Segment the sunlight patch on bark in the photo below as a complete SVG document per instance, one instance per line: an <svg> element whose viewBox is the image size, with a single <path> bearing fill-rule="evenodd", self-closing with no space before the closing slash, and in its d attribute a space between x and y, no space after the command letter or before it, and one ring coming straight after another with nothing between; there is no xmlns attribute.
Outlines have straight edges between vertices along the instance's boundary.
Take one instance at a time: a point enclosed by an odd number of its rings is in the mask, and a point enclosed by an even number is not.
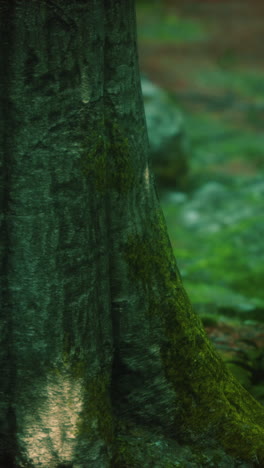
<svg viewBox="0 0 264 468"><path fill-rule="evenodd" d="M144 177L146 185L147 190L149 190L150 186L150 176L149 169L148 165L147 165L144 172Z"/></svg>
<svg viewBox="0 0 264 468"><path fill-rule="evenodd" d="M27 454L27 458L31 460L36 467L42 468L53 468L59 463L67 463L73 461L76 444L76 435L78 431L78 424L83 402L83 389L82 380L73 378L72 376L59 373L49 375L46 389L44 391L43 400L36 411L32 409L32 412L25 415L23 423L23 433L20 440Z"/></svg>
<svg viewBox="0 0 264 468"><path fill-rule="evenodd" d="M84 104L85 104L89 103L90 99L91 90L90 89L88 75L88 71L85 69L83 69L81 73L81 99Z"/></svg>

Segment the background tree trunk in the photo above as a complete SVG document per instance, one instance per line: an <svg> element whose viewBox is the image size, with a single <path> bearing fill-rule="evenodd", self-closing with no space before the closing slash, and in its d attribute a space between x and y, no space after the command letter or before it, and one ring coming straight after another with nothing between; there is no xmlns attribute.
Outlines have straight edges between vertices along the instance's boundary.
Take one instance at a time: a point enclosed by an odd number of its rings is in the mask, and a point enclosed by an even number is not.
<svg viewBox="0 0 264 468"><path fill-rule="evenodd" d="M2 91L1 146L3 152L2 193L3 215L1 219L2 290L1 377L2 463L5 467L15 459L17 466L45 467L72 466L80 468L93 467L126 466L126 455L120 452L119 431L129 431L129 425L137 424L154 429L180 441L207 443L214 441L231 453L251 462L264 460L263 437L263 409L233 379L208 341L199 320L192 310L182 284L170 246L148 163L148 146L138 69L133 1L111 0L65 2L58 0L41 2L24 0L14 1L0 0L1 28Z"/></svg>

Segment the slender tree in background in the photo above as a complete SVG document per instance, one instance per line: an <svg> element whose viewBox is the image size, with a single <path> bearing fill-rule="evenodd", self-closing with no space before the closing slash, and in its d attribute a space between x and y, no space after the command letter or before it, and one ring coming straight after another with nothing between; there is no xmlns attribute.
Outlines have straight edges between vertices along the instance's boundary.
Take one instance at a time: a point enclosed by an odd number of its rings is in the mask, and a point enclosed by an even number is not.
<svg viewBox="0 0 264 468"><path fill-rule="evenodd" d="M134 8L132 0L42 0L0 0L1 151L1 290L0 459L3 467L57 467L94 468L135 466L120 445L120 432L128 435L131 426L151 428L185 444L215 444L234 456L264 466L264 409L234 380L209 342L199 320L192 310L175 263L148 164L148 144L138 70Z"/></svg>

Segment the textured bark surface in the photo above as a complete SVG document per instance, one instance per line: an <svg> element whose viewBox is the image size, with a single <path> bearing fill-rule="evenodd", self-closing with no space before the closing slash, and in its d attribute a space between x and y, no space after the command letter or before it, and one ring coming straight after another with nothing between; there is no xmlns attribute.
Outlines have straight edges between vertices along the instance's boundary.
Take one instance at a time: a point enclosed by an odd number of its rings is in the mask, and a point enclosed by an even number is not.
<svg viewBox="0 0 264 468"><path fill-rule="evenodd" d="M85 2L44 2L28 1L6 2L0 1L4 68L0 68L4 79L2 96L5 112L1 120L4 164L3 181L3 257L2 269L4 305L2 325L5 331L1 336L2 367L1 384L5 396L1 399L4 443L1 451L8 454L11 442L17 453L17 463L21 466L41 466L51 468L59 463L74 460L84 467L91 460L96 459L94 466L104 466L108 458L105 439L100 428L98 411L82 424L82 411L93 411L92 400L101 395L100 405L107 411L109 398L105 390L110 378L112 358L112 328L110 311L108 249L106 212L100 196L95 195L82 172L80 163L84 119L90 115L89 120L102 113L103 77L103 45L104 41L103 6L100 2L90 6ZM89 100L93 103L87 108Z"/></svg>
<svg viewBox="0 0 264 468"><path fill-rule="evenodd" d="M85 467L138 466L131 452L127 455L118 433L129 432L130 425L138 425L188 443L217 444L234 455L252 463L264 460L263 437L263 409L230 376L207 339L198 319L192 311L173 257L148 164L148 145L138 71L133 2L118 0L65 2L59 0L38 2L33 0L0 1L1 29L2 116L0 121L2 142L1 203L1 285L2 302L1 315L1 463L8 468L14 459L17 467L55 468L61 466Z"/></svg>

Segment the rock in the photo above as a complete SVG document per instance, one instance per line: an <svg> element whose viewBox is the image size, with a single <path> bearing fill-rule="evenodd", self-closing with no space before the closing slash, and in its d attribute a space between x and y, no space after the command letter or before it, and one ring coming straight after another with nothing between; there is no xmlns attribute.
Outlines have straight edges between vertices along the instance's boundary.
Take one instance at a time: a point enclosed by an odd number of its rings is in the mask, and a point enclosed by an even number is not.
<svg viewBox="0 0 264 468"><path fill-rule="evenodd" d="M146 120L148 131L150 146L150 151L157 182L160 187L167 187L184 189L187 183L189 143L185 133L183 116L173 100L166 92L154 84L143 76L141 82L145 108Z"/></svg>

